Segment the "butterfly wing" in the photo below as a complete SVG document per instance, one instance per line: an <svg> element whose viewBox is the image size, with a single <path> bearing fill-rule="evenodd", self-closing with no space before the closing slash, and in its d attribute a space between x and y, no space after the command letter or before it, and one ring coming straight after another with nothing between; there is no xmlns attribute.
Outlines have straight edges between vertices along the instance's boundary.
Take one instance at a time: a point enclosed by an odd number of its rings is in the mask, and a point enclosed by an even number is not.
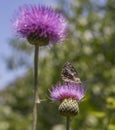
<svg viewBox="0 0 115 130"><path fill-rule="evenodd" d="M81 83L80 79L78 75L78 73L71 63L67 62L68 63L65 63L62 69L61 75L64 82L70 82Z"/></svg>

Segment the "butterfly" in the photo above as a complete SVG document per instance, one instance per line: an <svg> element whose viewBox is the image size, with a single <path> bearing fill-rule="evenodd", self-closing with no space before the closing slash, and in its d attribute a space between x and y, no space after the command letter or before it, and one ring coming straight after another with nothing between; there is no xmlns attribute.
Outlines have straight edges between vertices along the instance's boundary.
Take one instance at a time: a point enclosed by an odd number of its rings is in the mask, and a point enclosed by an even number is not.
<svg viewBox="0 0 115 130"><path fill-rule="evenodd" d="M80 79L77 71L71 63L67 62L66 62L63 67L62 70L61 74L62 78L63 81L67 83L70 82L76 83L77 84L81 84L81 80Z"/></svg>

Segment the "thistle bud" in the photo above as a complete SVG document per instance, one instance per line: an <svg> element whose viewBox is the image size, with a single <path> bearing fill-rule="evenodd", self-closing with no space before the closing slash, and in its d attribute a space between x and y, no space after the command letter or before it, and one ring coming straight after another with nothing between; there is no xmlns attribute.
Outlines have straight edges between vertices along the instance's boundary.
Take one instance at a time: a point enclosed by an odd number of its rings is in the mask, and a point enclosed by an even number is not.
<svg viewBox="0 0 115 130"><path fill-rule="evenodd" d="M74 116L78 114L79 110L78 102L74 99L68 98L69 99L64 99L59 106L58 111L59 111L61 115L68 116Z"/></svg>

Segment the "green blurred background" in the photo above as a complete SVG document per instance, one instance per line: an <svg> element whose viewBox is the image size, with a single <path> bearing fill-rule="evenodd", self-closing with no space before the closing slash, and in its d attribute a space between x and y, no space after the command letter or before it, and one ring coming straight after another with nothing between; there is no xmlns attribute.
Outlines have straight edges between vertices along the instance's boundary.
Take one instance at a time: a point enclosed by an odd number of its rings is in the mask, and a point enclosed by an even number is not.
<svg viewBox="0 0 115 130"><path fill-rule="evenodd" d="M44 100L39 106L38 121L38 126L37 130L64 130L65 118L58 114L58 103L55 103L50 100L50 95L48 90L53 86L59 81L61 81L61 77L60 75L63 64L67 61L71 62L75 67L78 71L81 79L87 91L84 101L80 103L80 113L75 117L71 119L71 130L115 130L115 0L101 0L97 1L93 0L74 0L70 1L64 0L59 0L56 9L59 9L67 17L69 24L69 29L68 36L64 43L64 44L47 47L40 47L39 70L39 90L40 98ZM33 59L34 47L30 45L25 41L20 40L16 38L12 38L9 42L10 47L11 46L13 53L7 60L6 63L9 70L15 70L19 67L23 67L26 69L26 73L21 77L18 78L12 83L0 91L0 130L31 130L32 115L33 95Z"/></svg>

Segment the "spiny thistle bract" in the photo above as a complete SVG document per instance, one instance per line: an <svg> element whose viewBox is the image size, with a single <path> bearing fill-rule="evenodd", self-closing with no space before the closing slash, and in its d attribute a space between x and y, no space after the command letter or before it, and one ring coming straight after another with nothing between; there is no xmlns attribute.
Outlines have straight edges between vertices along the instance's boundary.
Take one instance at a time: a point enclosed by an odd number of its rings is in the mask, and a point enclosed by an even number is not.
<svg viewBox="0 0 115 130"><path fill-rule="evenodd" d="M31 5L25 5L20 7L18 11L14 16L14 17L12 20L14 28L14 29L19 36L27 39L31 45L32 44L41 46L46 45L52 43L62 43L65 38L67 34L67 21L65 17L60 13L53 10L52 8L39 5L33 5L29 4Z"/></svg>
<svg viewBox="0 0 115 130"><path fill-rule="evenodd" d="M79 111L79 107L78 103L82 100L85 95L85 91L83 85L81 84L70 83L66 84L62 84L64 85L59 84L55 86L57 87L53 87L51 91L50 90L51 97L53 101L59 101L62 103L60 104L58 109L61 114L65 116L72 116L76 115Z"/></svg>

